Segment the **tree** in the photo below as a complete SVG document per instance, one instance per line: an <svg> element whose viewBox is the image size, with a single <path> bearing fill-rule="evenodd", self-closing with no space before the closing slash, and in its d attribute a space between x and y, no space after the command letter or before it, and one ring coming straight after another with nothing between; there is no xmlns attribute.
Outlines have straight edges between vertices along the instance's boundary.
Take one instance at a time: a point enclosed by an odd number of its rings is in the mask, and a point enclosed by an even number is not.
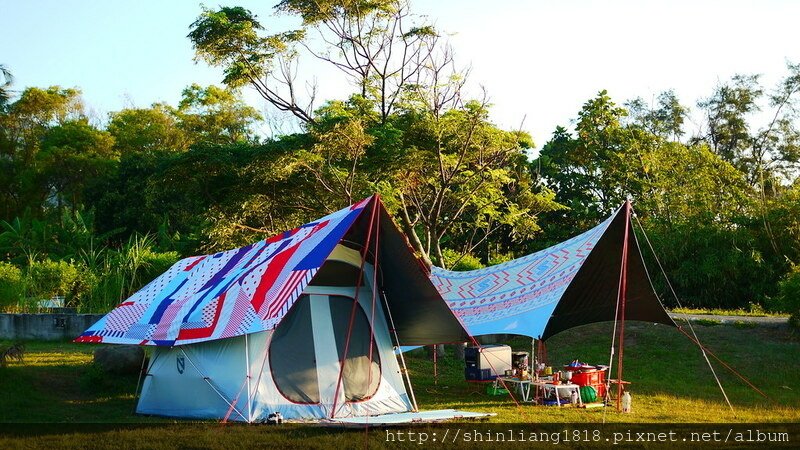
<svg viewBox="0 0 800 450"><path fill-rule="evenodd" d="M729 82L720 84L709 98L702 100L697 104L706 111L708 132L698 138L710 143L713 149L725 160L732 163L747 176L749 181L759 192L761 221L773 251L777 254L780 249L768 216L768 198L778 195L786 183L790 183L800 168L800 132L796 125L800 103L800 64L787 63L788 74L768 96L767 105L771 110L769 123L752 131L748 121L748 114L764 109L761 100L765 93L758 81L758 75L737 75Z"/></svg>
<svg viewBox="0 0 800 450"><path fill-rule="evenodd" d="M63 123L69 120L77 120L85 117L80 91L76 89L64 89L58 86L53 86L46 89L34 88L26 88L17 100L8 106L6 114L0 115L0 126L6 130L6 136L0 154L4 154L26 166L32 163L39 149L43 136L50 127Z"/></svg>
<svg viewBox="0 0 800 450"><path fill-rule="evenodd" d="M185 131L180 128L176 110L168 105L162 104L153 104L150 108L142 109L125 109L110 114L110 120L107 130L114 138L116 150L123 154L130 154L136 152L165 151L185 151L191 142Z"/></svg>
<svg viewBox="0 0 800 450"><path fill-rule="evenodd" d="M300 17L303 21L302 29L261 36L264 28L250 11L243 8L221 8L217 11L206 10L191 26L192 30L189 36L195 47L197 58L225 69L225 83L231 86L250 84L271 104L280 110L289 112L306 124L313 124L315 119L312 113L316 90L315 84L308 87L309 101L301 107L296 84L298 48L338 69L356 86L358 94L372 101L384 123L400 102L406 85L416 78L426 58L434 49L437 35L433 27L411 15L407 2L403 0L368 1L364 0L330 1L284 0L275 7L278 12Z"/></svg>
<svg viewBox="0 0 800 450"><path fill-rule="evenodd" d="M120 155L114 150L114 139L108 132L98 130L90 125L86 119L80 119L63 123L48 130L43 139L40 153L37 156L37 172L49 200L55 203L59 211L68 204L73 212L82 202L87 183L113 168Z"/></svg>
<svg viewBox="0 0 800 450"><path fill-rule="evenodd" d="M565 127L558 127L550 141L543 146L538 160L534 161L533 166L544 183L556 192L556 201L570 208L569 214L559 214L555 228L561 230L556 239L562 240L575 230L589 228L612 212L630 195L639 188L634 185L642 179L635 173L641 166L640 158L643 151L653 145L652 136L624 126L623 120L627 115L625 108L618 107L604 89L594 98L586 102L579 113L574 136Z"/></svg>
<svg viewBox="0 0 800 450"><path fill-rule="evenodd" d="M443 245L463 255L471 253L501 231L517 239L531 238L539 229L536 218L538 214L559 208L551 191L534 187L527 166L526 150L533 143L526 133L500 130L488 122L488 109L485 103L473 101L443 113L439 118L419 112L410 112L402 119L409 120L404 145L411 149L394 172L392 190L401 224L415 247L425 259L439 265L445 265ZM456 258L452 263L458 263L460 258Z"/></svg>
<svg viewBox="0 0 800 450"><path fill-rule="evenodd" d="M653 134L665 139L677 140L683 135L683 125L689 109L682 105L674 91L669 90L658 94L656 106L651 108L641 97L626 102L625 106L628 110L632 125L636 125Z"/></svg>
<svg viewBox="0 0 800 450"><path fill-rule="evenodd" d="M79 89L64 89L54 86L46 89L26 88L17 99L0 112L0 190L0 196L3 218L10 220L14 217L21 214L29 207L41 212L47 194L40 179L39 156L44 139L50 129L71 120L84 120L83 107Z"/></svg>
<svg viewBox="0 0 800 450"><path fill-rule="evenodd" d="M276 8L278 12L302 18L302 29L269 35L251 12L241 8L206 9L193 25L190 35L198 58L225 69L225 83L230 86L251 85L276 108L294 114L304 125L312 142L281 156L280 177L271 177L272 187L281 190L297 187L289 197L280 201L303 205L321 213L335 210L378 189L388 205L397 214L415 249L430 262L444 264L443 245L464 254L486 245L487 237L502 231L519 238L537 232L536 214L555 208L551 192L532 185L525 155L531 138L523 133L500 130L489 122L486 101L465 102L461 95L467 71L455 69L453 53L431 26L412 14L404 0L377 0L320 1L284 0ZM341 71L351 82L355 91L347 101L330 101L312 112L312 102L301 108L295 83L298 58L301 52L326 62ZM309 196L300 191L310 185L314 195Z"/></svg>
<svg viewBox="0 0 800 450"><path fill-rule="evenodd" d="M201 15L191 26L189 37L193 44L196 52L196 60L203 60L213 66L222 67L224 72L223 82L233 89L249 83L268 102L279 110L289 112L304 122L313 122L310 112L313 107L313 97L307 106L303 107L299 105L291 71L291 62L295 55L292 45L302 39L301 32L287 32L261 38L258 34L263 28L250 11L240 7L223 7L216 11L205 9Z"/></svg>
<svg viewBox="0 0 800 450"><path fill-rule="evenodd" d="M253 142L257 140L252 129L253 124L262 118L255 109L245 104L234 90L222 89L212 85L204 88L195 83L184 89L177 111L179 126L193 143L230 144L244 142Z"/></svg>

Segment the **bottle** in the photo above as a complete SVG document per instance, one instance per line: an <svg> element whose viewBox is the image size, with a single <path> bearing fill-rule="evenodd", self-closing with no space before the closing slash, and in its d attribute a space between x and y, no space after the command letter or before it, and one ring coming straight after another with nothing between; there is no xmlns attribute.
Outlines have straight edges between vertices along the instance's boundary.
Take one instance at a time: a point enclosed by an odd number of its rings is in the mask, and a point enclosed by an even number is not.
<svg viewBox="0 0 800 450"><path fill-rule="evenodd" d="M632 409L632 399L630 393L626 391L623 396L622 399L622 412L625 413L630 413Z"/></svg>

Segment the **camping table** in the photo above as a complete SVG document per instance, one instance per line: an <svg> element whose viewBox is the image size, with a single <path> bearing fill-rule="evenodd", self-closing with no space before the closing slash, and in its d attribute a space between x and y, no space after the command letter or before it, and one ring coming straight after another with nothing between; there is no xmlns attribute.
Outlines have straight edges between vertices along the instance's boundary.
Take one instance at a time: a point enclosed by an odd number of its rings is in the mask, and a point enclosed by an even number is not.
<svg viewBox="0 0 800 450"><path fill-rule="evenodd" d="M578 405L581 406L583 405L580 393L580 386L575 384L560 384L556 385L549 381L543 380L531 381L531 384L536 387L537 395L539 391L553 390L559 407L563 406L561 403L561 398L559 394L559 390L564 389L568 390L569 394L567 395L571 396L573 391L578 393Z"/></svg>
<svg viewBox="0 0 800 450"><path fill-rule="evenodd" d="M517 391L520 395L522 401L526 402L530 402L530 395L532 380L528 379L524 380L516 377L497 377L495 380L495 386L502 387L502 383L515 385Z"/></svg>

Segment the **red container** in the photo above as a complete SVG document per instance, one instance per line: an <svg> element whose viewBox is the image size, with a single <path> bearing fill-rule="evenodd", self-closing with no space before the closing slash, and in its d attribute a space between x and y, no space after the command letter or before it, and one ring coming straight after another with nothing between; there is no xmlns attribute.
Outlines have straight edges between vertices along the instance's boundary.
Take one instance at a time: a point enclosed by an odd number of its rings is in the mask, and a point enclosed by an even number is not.
<svg viewBox="0 0 800 450"><path fill-rule="evenodd" d="M571 383L581 386L593 386L597 392L598 398L603 398L605 395L605 371L597 370L590 370L592 371L573 372L571 379Z"/></svg>

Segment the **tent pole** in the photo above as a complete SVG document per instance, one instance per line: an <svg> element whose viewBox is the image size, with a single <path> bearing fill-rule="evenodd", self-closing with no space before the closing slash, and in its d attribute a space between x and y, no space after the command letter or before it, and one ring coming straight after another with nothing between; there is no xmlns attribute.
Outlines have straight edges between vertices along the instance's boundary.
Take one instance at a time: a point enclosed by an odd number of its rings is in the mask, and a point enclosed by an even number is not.
<svg viewBox="0 0 800 450"><path fill-rule="evenodd" d="M438 372L437 361L438 345L434 344L433 347L433 357L434 379L434 384L438 386Z"/></svg>
<svg viewBox="0 0 800 450"><path fill-rule="evenodd" d="M628 244L630 225L630 201L626 201L625 208L626 209L624 239L622 252L621 267L622 275L620 289L620 323L618 351L617 380L617 411L621 411L621 400L623 385L622 386L623 366L624 332L625 315L627 280L627 274Z"/></svg>
<svg viewBox="0 0 800 450"><path fill-rule="evenodd" d="M364 273L364 266L368 254L372 236L373 226L379 204L377 197L372 202L372 210L370 216L368 227L366 240L362 254L359 272L357 279L357 283L355 287L355 299L351 311L347 335L345 342L344 352L340 362L340 368L335 389L330 418L335 418L336 408L343 378L344 368L349 350L352 331L355 318L356 309L358 304L358 296Z"/></svg>
<svg viewBox="0 0 800 450"><path fill-rule="evenodd" d="M408 371L398 337L396 331L395 326L385 293L382 290L381 293L389 320L392 334L393 334L395 343L394 350L396 351L400 358L402 368L401 369L405 377L408 392L410 395L414 412L418 412L418 407L411 383Z"/></svg>
<svg viewBox="0 0 800 450"><path fill-rule="evenodd" d="M134 412L135 414L137 400L138 400L139 391L145 367L146 357L146 353L143 349L143 356L139 374L137 382L136 389L134 395Z"/></svg>
<svg viewBox="0 0 800 450"><path fill-rule="evenodd" d="M251 390L251 377L250 370L249 347L248 334L245 334L245 357L246 369L247 391L248 392L247 399L247 406L248 410L247 419L248 423L252 423L252 417L251 398L250 394Z"/></svg>
<svg viewBox="0 0 800 450"><path fill-rule="evenodd" d="M158 358L158 355L154 355L154 357L147 366L147 374L145 371L146 353L143 358L142 365L140 370L139 379L137 382L137 386L136 391L134 397L134 413L136 413L136 409L138 405L138 399L141 387L143 390L143 383L142 378L145 377L150 376L149 371Z"/></svg>

